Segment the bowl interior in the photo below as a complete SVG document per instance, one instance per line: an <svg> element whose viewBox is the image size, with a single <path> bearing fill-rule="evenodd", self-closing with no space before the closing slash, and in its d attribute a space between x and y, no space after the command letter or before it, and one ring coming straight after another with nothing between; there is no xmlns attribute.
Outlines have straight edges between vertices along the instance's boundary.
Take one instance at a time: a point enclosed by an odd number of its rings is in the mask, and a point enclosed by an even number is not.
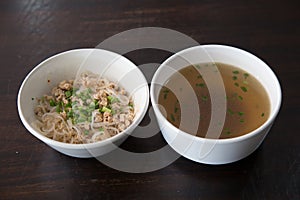
<svg viewBox="0 0 300 200"><path fill-rule="evenodd" d="M49 58L41 63L30 72L23 82L20 89L18 99L18 107L20 116L26 128L30 129L30 133L37 134L38 130L34 130L31 124L35 119L34 108L36 105L36 98L50 93L52 88L57 85L60 81L74 79L77 75L86 70L90 71L117 83L132 95L135 107L135 112L136 112L133 124L137 125L142 119L147 109L149 98L148 84L141 71L134 64L124 57L109 51L98 49L80 49L76 50L73 50L62 53Z"/></svg>
<svg viewBox="0 0 300 200"><path fill-rule="evenodd" d="M175 54L166 60L159 68L156 72L152 80L151 89L151 97L152 103L156 108L158 105L158 101L159 93L162 87L171 76L175 72L187 66L194 64L204 63L211 62L219 62L229 64L240 68L248 72L252 75L263 85L266 90L270 100L271 108L270 116L269 117L265 124L270 123L274 119L277 114L280 107L281 101L281 91L279 83L275 75L271 69L265 63L255 56L245 51L232 47L220 45L201 45L203 46L198 46L187 49ZM166 119L162 114L160 109L157 108L156 110L160 117ZM168 124L172 126L169 122Z"/></svg>

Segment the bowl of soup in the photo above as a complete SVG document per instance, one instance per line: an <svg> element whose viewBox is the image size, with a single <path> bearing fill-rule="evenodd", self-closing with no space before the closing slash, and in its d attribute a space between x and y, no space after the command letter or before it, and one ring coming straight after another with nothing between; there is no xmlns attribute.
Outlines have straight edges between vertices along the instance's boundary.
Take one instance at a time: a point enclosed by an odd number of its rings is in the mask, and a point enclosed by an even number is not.
<svg viewBox="0 0 300 200"><path fill-rule="evenodd" d="M213 164L224 164L234 162L246 157L256 150L263 141L270 129L279 111L281 104L281 88L277 77L268 65L253 54L238 48L222 45L201 45L183 50L175 54L162 63L153 76L150 91L151 100L155 115L164 138L167 142L176 152L189 159L200 163Z"/></svg>
<svg viewBox="0 0 300 200"><path fill-rule="evenodd" d="M143 74L136 65L126 58L116 53L101 49L75 49L60 53L50 57L38 64L25 78L19 90L17 101L19 116L26 129L34 136L54 149L66 155L83 158L100 156L113 150L119 146L138 125L146 113L149 101L149 93L148 84Z"/></svg>

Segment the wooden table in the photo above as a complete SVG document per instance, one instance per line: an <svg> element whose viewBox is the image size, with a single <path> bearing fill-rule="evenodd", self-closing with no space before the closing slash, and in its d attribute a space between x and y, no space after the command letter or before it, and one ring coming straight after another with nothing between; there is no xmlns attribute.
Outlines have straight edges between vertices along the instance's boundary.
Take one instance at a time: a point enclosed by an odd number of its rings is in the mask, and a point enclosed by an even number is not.
<svg viewBox="0 0 300 200"><path fill-rule="evenodd" d="M1 61L0 88L0 100L1 104L0 127L0 199L171 199L300 199L300 137L298 128L300 107L299 85L300 25L299 5L294 1L249 1L245 4L240 1L154 1L72 0L42 0L7 0L0 2L0 57ZM106 39L123 31L143 27L162 27L178 31L196 40L201 44L225 44L242 48L255 54L267 62L279 77L283 92L283 102L278 118L263 144L250 156L238 162L226 165L214 166L196 163L182 157L163 169L147 173L127 173L112 169L95 159L81 159L65 156L52 149L31 135L23 126L18 116L16 102L17 93L23 79L32 68L47 57L66 50L86 47L93 48ZM138 65L151 62L160 63L172 54L166 51L151 49L129 52L126 56ZM159 132L151 140L130 138L123 144L122 148L142 152L146 149L160 148L166 144Z"/></svg>

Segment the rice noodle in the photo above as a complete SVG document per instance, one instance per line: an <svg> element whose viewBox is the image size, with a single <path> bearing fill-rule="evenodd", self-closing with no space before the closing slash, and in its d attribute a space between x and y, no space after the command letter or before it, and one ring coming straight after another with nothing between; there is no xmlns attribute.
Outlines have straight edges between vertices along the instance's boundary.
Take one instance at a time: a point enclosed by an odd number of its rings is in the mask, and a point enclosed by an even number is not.
<svg viewBox="0 0 300 200"><path fill-rule="evenodd" d="M75 85L73 80L67 81L65 80L59 83L58 86L53 88L51 95L45 95L37 100L37 105L34 110L37 120L33 122L33 125L46 137L62 142L75 144L90 143L100 141L118 134L128 127L132 123L134 116L134 111L132 99L128 96L126 91L117 84L90 72L80 74L80 76Z"/></svg>

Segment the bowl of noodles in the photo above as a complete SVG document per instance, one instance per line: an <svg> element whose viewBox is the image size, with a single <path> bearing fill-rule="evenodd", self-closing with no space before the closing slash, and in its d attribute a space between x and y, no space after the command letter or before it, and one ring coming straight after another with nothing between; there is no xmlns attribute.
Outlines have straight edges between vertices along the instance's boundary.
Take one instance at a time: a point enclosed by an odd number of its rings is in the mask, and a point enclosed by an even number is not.
<svg viewBox="0 0 300 200"><path fill-rule="evenodd" d="M17 101L19 116L26 129L37 138L56 150L68 156L84 158L100 156L113 150L119 146L132 132L136 128L143 118L147 110L149 102L149 91L147 82L143 74L136 65L123 56L106 50L98 49L76 49L57 54L47 59L36 66L25 78L19 90Z"/></svg>

